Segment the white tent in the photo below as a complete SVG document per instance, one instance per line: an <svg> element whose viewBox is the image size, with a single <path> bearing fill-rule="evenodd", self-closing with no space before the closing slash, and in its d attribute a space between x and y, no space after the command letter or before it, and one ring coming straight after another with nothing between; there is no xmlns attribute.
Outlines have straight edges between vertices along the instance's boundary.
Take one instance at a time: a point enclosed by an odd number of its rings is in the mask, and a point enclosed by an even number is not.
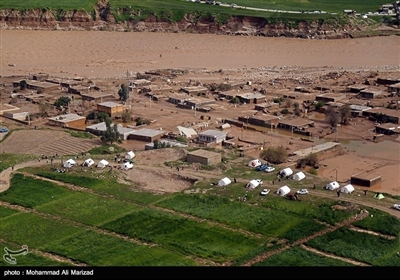
<svg viewBox="0 0 400 280"><path fill-rule="evenodd" d="M259 159L253 159L255 160L251 160L248 164L249 167L253 167L255 168L263 164L261 162Z"/></svg>
<svg viewBox="0 0 400 280"><path fill-rule="evenodd" d="M133 164L129 162L124 162L121 166L122 169L127 170L131 169L133 168Z"/></svg>
<svg viewBox="0 0 400 280"><path fill-rule="evenodd" d="M305 178L306 177L304 173L300 171L300 172L297 173L293 175L293 180L299 181Z"/></svg>
<svg viewBox="0 0 400 280"><path fill-rule="evenodd" d="M226 186L230 184L231 182L231 180L229 178L225 177L226 178L222 178L220 181L219 179L218 186Z"/></svg>
<svg viewBox="0 0 400 280"><path fill-rule="evenodd" d="M340 187L339 183L335 181L328 183L325 187L325 189L330 190L334 190Z"/></svg>
<svg viewBox="0 0 400 280"><path fill-rule="evenodd" d="M276 192L276 194L281 195L279 196L284 196L288 194L289 192L290 194L290 189L289 187L285 185L285 186L280 187Z"/></svg>
<svg viewBox="0 0 400 280"><path fill-rule="evenodd" d="M251 181L247 183L246 188L254 189L260 185L259 181L253 179L252 181L251 179Z"/></svg>
<svg viewBox="0 0 400 280"><path fill-rule="evenodd" d="M71 168L71 167L76 165L76 162L72 159L68 159L68 160L64 162L63 167L67 168Z"/></svg>
<svg viewBox="0 0 400 280"><path fill-rule="evenodd" d="M132 151L128 151L125 156L126 159L133 159L135 157L135 153Z"/></svg>
<svg viewBox="0 0 400 280"><path fill-rule="evenodd" d="M349 185L346 185L341 188L341 192L344 193L346 193L351 194L355 189L351 184L347 184Z"/></svg>
<svg viewBox="0 0 400 280"><path fill-rule="evenodd" d="M90 158L88 159L86 159L83 164L85 166L89 167L94 164L94 161Z"/></svg>
<svg viewBox="0 0 400 280"><path fill-rule="evenodd" d="M109 162L103 159L97 164L97 167L103 168L107 166L109 163Z"/></svg>
<svg viewBox="0 0 400 280"><path fill-rule="evenodd" d="M280 175L285 177L289 176L293 174L293 170L290 168L288 167L280 171Z"/></svg>

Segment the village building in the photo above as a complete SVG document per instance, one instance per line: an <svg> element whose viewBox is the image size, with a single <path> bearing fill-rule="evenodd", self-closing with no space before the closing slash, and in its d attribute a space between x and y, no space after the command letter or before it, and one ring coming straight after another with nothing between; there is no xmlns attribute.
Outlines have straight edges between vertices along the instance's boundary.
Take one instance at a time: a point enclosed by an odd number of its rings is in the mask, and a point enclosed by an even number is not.
<svg viewBox="0 0 400 280"><path fill-rule="evenodd" d="M125 111L125 106L122 104L117 103L110 101L105 101L107 102L98 103L97 106L97 111L99 112L103 112L107 113L110 117L113 117L120 114Z"/></svg>
<svg viewBox="0 0 400 280"><path fill-rule="evenodd" d="M313 134L312 133L306 130L310 127L314 127L314 121L302 118L293 118L291 119L283 119L279 120L278 127L279 128L291 131L294 133L304 134L309 136Z"/></svg>
<svg viewBox="0 0 400 280"><path fill-rule="evenodd" d="M168 139L163 139L159 140L160 144L165 145L171 147L179 147L184 148L188 147L188 145L184 143L181 142ZM150 142L150 143L145 144L145 150L150 150L154 149L154 142Z"/></svg>
<svg viewBox="0 0 400 280"><path fill-rule="evenodd" d="M59 85L57 84L52 83L48 82L44 82L33 80L25 80L26 82L26 88L31 90L35 90L35 91L44 93L45 92L50 92L55 90L59 90ZM14 87L19 87L22 80L18 81L14 81L13 84Z"/></svg>
<svg viewBox="0 0 400 280"><path fill-rule="evenodd" d="M359 105L350 104L351 114L352 117L361 117L364 111L371 109L371 107Z"/></svg>
<svg viewBox="0 0 400 280"><path fill-rule="evenodd" d="M146 79L137 79L130 82L130 88L138 88L146 86L150 86L151 85L151 81Z"/></svg>
<svg viewBox="0 0 400 280"><path fill-rule="evenodd" d="M208 88L201 86L190 86L186 87L182 87L181 90L182 91L188 94L199 94L206 93L208 92Z"/></svg>
<svg viewBox="0 0 400 280"><path fill-rule="evenodd" d="M86 86L78 85L77 86L73 86L69 87L67 91L68 93L80 95L84 93L89 94L90 90L90 86Z"/></svg>
<svg viewBox="0 0 400 280"><path fill-rule="evenodd" d="M250 117L238 117L238 120L243 122L247 124L255 125L270 128L275 128L277 127L280 120L281 119L277 116L266 114L257 114Z"/></svg>
<svg viewBox="0 0 400 280"><path fill-rule="evenodd" d="M372 88L370 87L366 89L360 91L359 95L361 96L359 97L370 99L377 98L378 96L382 96L382 90L377 88Z"/></svg>
<svg viewBox="0 0 400 280"><path fill-rule="evenodd" d="M143 128L134 131L130 133L129 137L128 135L128 140L135 140L139 141L152 142L157 139L160 139L166 132L162 130L158 129L151 129Z"/></svg>
<svg viewBox="0 0 400 280"><path fill-rule="evenodd" d="M62 79L60 78L54 77L50 77L46 79L43 81L52 83L56 84L61 85Z"/></svg>
<svg viewBox="0 0 400 280"><path fill-rule="evenodd" d="M351 85L347 86L347 91L353 93L358 93L356 94L361 93L359 92L366 89L370 86L362 84L360 85Z"/></svg>
<svg viewBox="0 0 400 280"><path fill-rule="evenodd" d="M279 107L279 103L271 102L263 102L265 103L256 104L255 106L255 110L261 111L266 110L268 110L270 108L277 108Z"/></svg>
<svg viewBox="0 0 400 280"><path fill-rule="evenodd" d="M220 153L200 149L192 152L188 152L186 159L187 163L199 163L205 165L215 165L221 162L222 161L222 157Z"/></svg>
<svg viewBox="0 0 400 280"><path fill-rule="evenodd" d="M143 86L140 90L140 92L145 92L162 93L167 93L174 89L167 85L150 85L148 86Z"/></svg>
<svg viewBox="0 0 400 280"><path fill-rule="evenodd" d="M55 117L52 117L48 118L48 121L49 125L57 126L65 128L71 128L84 130L85 129L86 117L77 115L78 114L68 113L70 114L59 115Z"/></svg>
<svg viewBox="0 0 400 280"><path fill-rule="evenodd" d="M60 83L61 87L66 88L67 88L79 85L81 84L81 81L73 79L69 79L65 80L62 80Z"/></svg>
<svg viewBox="0 0 400 280"><path fill-rule="evenodd" d="M114 100L115 98L113 93L102 92L100 91L95 91L97 92L93 92L87 93L83 92L80 94L82 99L82 101L92 101L100 103L111 100Z"/></svg>
<svg viewBox="0 0 400 280"><path fill-rule="evenodd" d="M208 130L198 133L198 139L200 142L211 143L220 143L226 140L227 133L222 131L216 130L211 130Z"/></svg>
<svg viewBox="0 0 400 280"><path fill-rule="evenodd" d="M185 100L183 104L178 104L179 107L185 108L189 109L200 108L204 106L212 104L216 102L214 99L200 98L202 97L196 98L197 97L193 97L186 100Z"/></svg>
<svg viewBox="0 0 400 280"><path fill-rule="evenodd" d="M100 136L106 131L107 127L105 122L100 122L102 123L93 124L95 125L86 126L86 131L95 135ZM136 131L133 129L124 127L120 124L117 124L117 128L119 135L119 137L123 140L127 140L129 135ZM111 124L112 129L113 128L115 124Z"/></svg>
<svg viewBox="0 0 400 280"><path fill-rule="evenodd" d="M236 90L230 90L228 91L224 91L218 92L218 98L221 99L225 99L230 100L237 96L239 94L241 94Z"/></svg>
<svg viewBox="0 0 400 280"><path fill-rule="evenodd" d="M392 78L394 77L390 77L382 78L384 77L380 77L378 78L377 78L376 82L378 85L382 85L386 86L398 83L400 82L400 78L398 77Z"/></svg>
<svg viewBox="0 0 400 280"><path fill-rule="evenodd" d="M391 123L398 124L400 119L400 111L384 108L372 108L362 112L362 115L368 117L373 120L380 123Z"/></svg>
<svg viewBox="0 0 400 280"><path fill-rule="evenodd" d="M372 187L381 184L381 175L375 172L367 172L363 171L358 173L351 176L350 184L363 187Z"/></svg>
<svg viewBox="0 0 400 280"><path fill-rule="evenodd" d="M342 100L346 98L346 96L345 94L327 93L325 94L321 94L316 96L315 101L320 101L325 103L330 102L336 102Z"/></svg>
<svg viewBox="0 0 400 280"><path fill-rule="evenodd" d="M190 96L188 94L184 93L172 93L168 95L168 102L172 103L173 104L183 104L186 100L190 99Z"/></svg>
<svg viewBox="0 0 400 280"><path fill-rule="evenodd" d="M2 114L4 117L15 120L26 121L26 120L30 113L29 112L29 111L18 109L14 110L4 111Z"/></svg>
<svg viewBox="0 0 400 280"><path fill-rule="evenodd" d="M398 95L400 95L400 82L398 83L396 83L388 86L388 91L390 94L391 92L393 96Z"/></svg>
<svg viewBox="0 0 400 280"><path fill-rule="evenodd" d="M385 124L380 124L375 126L375 132L379 134L392 135L396 134L400 134L400 126L399 124L387 123L383 123Z"/></svg>
<svg viewBox="0 0 400 280"><path fill-rule="evenodd" d="M266 101L266 96L263 94L256 92L254 93L244 93L237 95L237 96L241 102L248 104L253 103L257 104L258 103L265 103Z"/></svg>

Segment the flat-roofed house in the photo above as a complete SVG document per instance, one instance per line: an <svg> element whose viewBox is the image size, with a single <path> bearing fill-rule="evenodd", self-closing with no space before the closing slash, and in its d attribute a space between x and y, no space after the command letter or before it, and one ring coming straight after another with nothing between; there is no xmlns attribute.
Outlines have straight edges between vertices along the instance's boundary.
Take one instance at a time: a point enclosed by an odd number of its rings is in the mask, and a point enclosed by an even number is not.
<svg viewBox="0 0 400 280"><path fill-rule="evenodd" d="M325 103L330 102L336 102L340 100L342 100L346 98L345 94L325 93L327 94L321 94L316 96L315 101L321 101Z"/></svg>
<svg viewBox="0 0 400 280"><path fill-rule="evenodd" d="M383 93L381 89L373 88L366 88L368 89L361 90L359 94L362 98L366 98L370 99L375 98L382 95L382 93Z"/></svg>
<svg viewBox="0 0 400 280"><path fill-rule="evenodd" d="M161 138L166 132L162 130L156 129L151 129L143 128L141 129L135 130L134 132L130 133L129 137L128 135L128 140L135 140L148 142L152 142Z"/></svg>
<svg viewBox="0 0 400 280"><path fill-rule="evenodd" d="M197 94L206 93L208 92L208 88L201 86L190 86L186 87L182 87L181 90L186 93L189 94Z"/></svg>
<svg viewBox="0 0 400 280"><path fill-rule="evenodd" d="M399 124L387 123L383 123L385 124L376 125L375 128L376 133L383 134L387 135L400 134L400 126Z"/></svg>
<svg viewBox="0 0 400 280"><path fill-rule="evenodd" d="M198 139L200 142L211 143L220 143L225 140L226 140L227 133L222 131L216 130L207 130L200 133L198 133Z"/></svg>
<svg viewBox="0 0 400 280"><path fill-rule="evenodd" d="M110 117L120 114L125 111L125 105L110 101L105 101L107 102L98 103L97 106L97 111L99 112L103 112L107 113Z"/></svg>
<svg viewBox="0 0 400 280"><path fill-rule="evenodd" d="M276 128L280 120L278 116L276 116L268 114L261 114L259 113L255 115L250 117L239 117L238 120L248 124L266 127L271 128Z"/></svg>
<svg viewBox="0 0 400 280"><path fill-rule="evenodd" d="M265 103L266 101L266 96L263 94L256 92L254 93L244 93L237 95L237 96L241 102L248 104L253 103Z"/></svg>
<svg viewBox="0 0 400 280"><path fill-rule="evenodd" d="M307 135L311 135L311 132L308 132L307 129L314 126L314 121L298 117L299 118L285 119L281 119L278 124L278 128L279 128Z"/></svg>
<svg viewBox="0 0 400 280"><path fill-rule="evenodd" d="M380 123L391 123L398 124L400 119L400 111L399 111L392 109L384 108L380 107L377 107L362 111L362 115L370 118Z"/></svg>
<svg viewBox="0 0 400 280"><path fill-rule="evenodd" d="M188 152L187 155L186 161L189 163L199 163L205 165L215 165L221 162L222 161L222 157L220 153L200 149L192 152Z"/></svg>
<svg viewBox="0 0 400 280"><path fill-rule="evenodd" d="M48 92L59 89L59 85L57 84L52 83L48 82L42 82L34 80L30 80L25 82L27 83L26 85L27 89L35 90L39 92Z"/></svg>
<svg viewBox="0 0 400 280"><path fill-rule="evenodd" d="M98 136L100 136L106 131L107 127L105 122L100 122L102 123L99 123L92 125L86 127L86 131ZM117 124L117 128L119 135L120 138L127 141L129 134L135 132L135 130L133 129L124 127L120 124ZM115 124L111 124L112 129L113 128Z"/></svg>
<svg viewBox="0 0 400 280"><path fill-rule="evenodd" d="M55 117L52 117L48 118L48 123L51 125L57 126L65 128L85 129L86 117L77 115L77 114L70 113L70 114L59 115Z"/></svg>
<svg viewBox="0 0 400 280"><path fill-rule="evenodd" d="M400 81L399 83L393 84L388 86L388 91L391 93L395 95L400 95Z"/></svg>
<svg viewBox="0 0 400 280"><path fill-rule="evenodd" d="M350 106L349 104L351 111L351 116L354 117L358 117L362 116L362 113L367 110L371 109L371 107L360 105L351 104Z"/></svg>

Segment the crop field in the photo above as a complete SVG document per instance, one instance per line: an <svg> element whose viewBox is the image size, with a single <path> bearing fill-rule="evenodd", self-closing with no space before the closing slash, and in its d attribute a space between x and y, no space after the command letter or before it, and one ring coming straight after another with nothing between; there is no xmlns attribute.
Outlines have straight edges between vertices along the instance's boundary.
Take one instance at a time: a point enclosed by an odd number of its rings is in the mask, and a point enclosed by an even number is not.
<svg viewBox="0 0 400 280"><path fill-rule="evenodd" d="M282 253L274 255L263 261L254 265L255 266L286 266L307 266L311 267L320 266L353 266L347 262L319 255L315 253L302 248L300 246L296 246L282 252Z"/></svg>
<svg viewBox="0 0 400 280"><path fill-rule="evenodd" d="M400 252L400 241L399 243L400 234L398 233L396 238L391 240L384 237L372 235L367 233L353 231L346 228L342 228L335 231L309 241L305 244L322 251L374 265L379 266L379 265L400 266L400 255L396 252Z"/></svg>
<svg viewBox="0 0 400 280"><path fill-rule="evenodd" d="M400 224L398 220L394 217L385 213L383 213L374 209L368 209L372 216L368 216L368 217L360 221L355 222L354 225L355 226L365 229L380 233L389 235L398 236L400 232Z"/></svg>

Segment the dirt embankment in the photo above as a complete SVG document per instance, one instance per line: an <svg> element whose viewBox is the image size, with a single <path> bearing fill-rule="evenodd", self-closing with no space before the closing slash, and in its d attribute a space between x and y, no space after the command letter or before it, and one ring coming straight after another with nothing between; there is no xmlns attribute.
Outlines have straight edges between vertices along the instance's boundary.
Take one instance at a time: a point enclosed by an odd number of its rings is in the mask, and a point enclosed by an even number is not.
<svg viewBox="0 0 400 280"><path fill-rule="evenodd" d="M182 20L174 22L164 18L158 18L153 15L142 21L131 20L126 22L118 22L110 10L109 1L105 0L99 0L92 13L81 10L66 11L45 9L21 10L12 9L0 10L0 29L28 29L51 30L93 30L151 32L175 32L209 34L242 35L315 39L335 39L368 36L372 28L376 34L392 34L400 31L397 29L379 28L375 22L369 19L362 22L349 18L348 23L342 26L339 22L328 23L320 20L311 22L303 21L295 23L288 21L269 21L265 18L244 16L233 16L225 23L218 22L217 18L213 16L206 16L200 17L193 14L186 14ZM117 13L129 13L134 14L139 12L134 10L128 11L124 9Z"/></svg>

